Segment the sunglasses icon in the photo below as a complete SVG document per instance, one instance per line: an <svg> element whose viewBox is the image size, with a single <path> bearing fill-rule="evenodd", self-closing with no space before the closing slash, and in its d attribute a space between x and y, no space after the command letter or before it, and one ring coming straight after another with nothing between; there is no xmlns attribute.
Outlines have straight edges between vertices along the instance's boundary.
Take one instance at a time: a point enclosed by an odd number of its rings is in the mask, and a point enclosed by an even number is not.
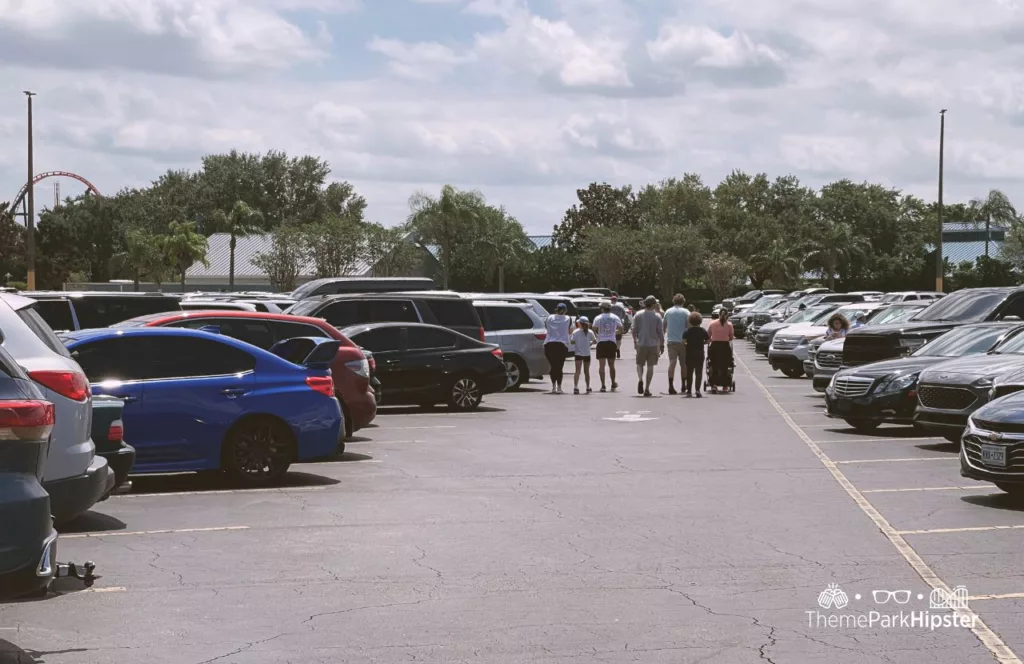
<svg viewBox="0 0 1024 664"><path fill-rule="evenodd" d="M911 590L905 590L889 591L887 590L875 590L871 593L876 604L885 604L891 599L898 604L905 604L909 602L911 595Z"/></svg>

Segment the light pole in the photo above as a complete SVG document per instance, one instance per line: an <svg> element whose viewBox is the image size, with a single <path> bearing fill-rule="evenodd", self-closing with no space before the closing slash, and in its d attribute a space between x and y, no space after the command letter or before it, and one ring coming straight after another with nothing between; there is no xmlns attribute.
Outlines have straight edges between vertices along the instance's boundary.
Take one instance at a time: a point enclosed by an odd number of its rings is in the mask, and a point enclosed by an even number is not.
<svg viewBox="0 0 1024 664"><path fill-rule="evenodd" d="M940 114L939 169L937 211L938 223L938 236L936 248L936 292L943 293L944 260L943 251L943 183L944 151L944 137L945 117L946 109L941 109Z"/></svg>
<svg viewBox="0 0 1024 664"><path fill-rule="evenodd" d="M33 182L34 176L33 135L33 98L36 94L29 91L23 91L27 98L28 110L27 137L27 206L26 224L27 236L26 242L27 254L27 288L31 291L36 289L35 268L35 249L34 226L35 207Z"/></svg>

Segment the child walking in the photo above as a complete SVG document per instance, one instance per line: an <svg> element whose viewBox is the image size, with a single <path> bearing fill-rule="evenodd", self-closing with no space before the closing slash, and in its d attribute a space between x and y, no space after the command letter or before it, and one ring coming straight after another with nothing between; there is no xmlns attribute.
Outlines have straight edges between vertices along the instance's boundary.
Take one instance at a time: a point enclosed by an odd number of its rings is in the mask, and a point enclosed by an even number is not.
<svg viewBox="0 0 1024 664"><path fill-rule="evenodd" d="M592 393L590 377L591 347L597 343L596 336L590 328L589 319L585 316L579 316L577 329L573 332L570 342L570 348L575 354L574 394L580 394L579 385L581 370L584 374L587 395Z"/></svg>
<svg viewBox="0 0 1024 664"><path fill-rule="evenodd" d="M695 396L701 397L701 384L703 376L705 353L705 347L710 338L707 332L702 326L702 316L697 312L691 312L689 319L690 327L683 333L683 341L685 345L685 355L687 374L685 385L685 397Z"/></svg>

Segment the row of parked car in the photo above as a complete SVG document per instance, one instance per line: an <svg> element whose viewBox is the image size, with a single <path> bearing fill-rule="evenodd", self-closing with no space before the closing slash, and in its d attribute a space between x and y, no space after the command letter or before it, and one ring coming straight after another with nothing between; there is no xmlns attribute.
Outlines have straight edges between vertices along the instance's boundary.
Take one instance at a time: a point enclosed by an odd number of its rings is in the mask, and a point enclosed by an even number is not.
<svg viewBox="0 0 1024 664"><path fill-rule="evenodd" d="M250 293L169 295L158 293L64 292L0 293L0 521L6 525L0 543L0 599L45 587L52 578L56 527L71 521L120 488L130 487L129 474L218 471L243 488L276 483L293 463L330 457L344 451L345 439L375 419L378 405L416 404L427 408L441 402L456 410L474 410L485 395L516 387L549 369L543 354L544 317L560 303L585 305L596 294L466 294L432 291L394 291L410 285L408 281L383 279L357 285L377 292L317 293L318 288L352 289L347 280L321 280L303 293L280 295Z"/></svg>
<svg viewBox="0 0 1024 664"><path fill-rule="evenodd" d="M960 445L961 476L991 482L1008 493L1024 496L1024 287L964 289L937 299L933 293L892 293L875 302L834 300L823 304L819 299L776 323L752 323L761 313L749 314L759 305L769 312L792 298L788 295L762 296L754 306L732 317L751 320L748 336L773 365L791 377L812 376L814 389L825 394L827 416L842 419L859 431L869 432L885 423L912 426ZM838 340L823 341L827 321L837 312L850 319L863 312L867 321Z"/></svg>

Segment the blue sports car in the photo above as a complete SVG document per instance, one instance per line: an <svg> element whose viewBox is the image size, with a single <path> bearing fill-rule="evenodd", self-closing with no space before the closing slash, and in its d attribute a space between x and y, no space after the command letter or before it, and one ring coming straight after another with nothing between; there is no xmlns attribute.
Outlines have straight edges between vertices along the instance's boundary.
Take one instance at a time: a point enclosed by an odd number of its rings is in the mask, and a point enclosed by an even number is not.
<svg viewBox="0 0 1024 664"><path fill-rule="evenodd" d="M227 336L180 328L87 329L62 335L65 343L88 377L94 393L110 395L125 400L123 422L137 453L133 474L221 470L246 486L261 486L280 480L292 463L328 457L337 452L344 425L339 403L335 398L329 364L335 357L339 342L325 338L292 338L267 351Z"/></svg>

